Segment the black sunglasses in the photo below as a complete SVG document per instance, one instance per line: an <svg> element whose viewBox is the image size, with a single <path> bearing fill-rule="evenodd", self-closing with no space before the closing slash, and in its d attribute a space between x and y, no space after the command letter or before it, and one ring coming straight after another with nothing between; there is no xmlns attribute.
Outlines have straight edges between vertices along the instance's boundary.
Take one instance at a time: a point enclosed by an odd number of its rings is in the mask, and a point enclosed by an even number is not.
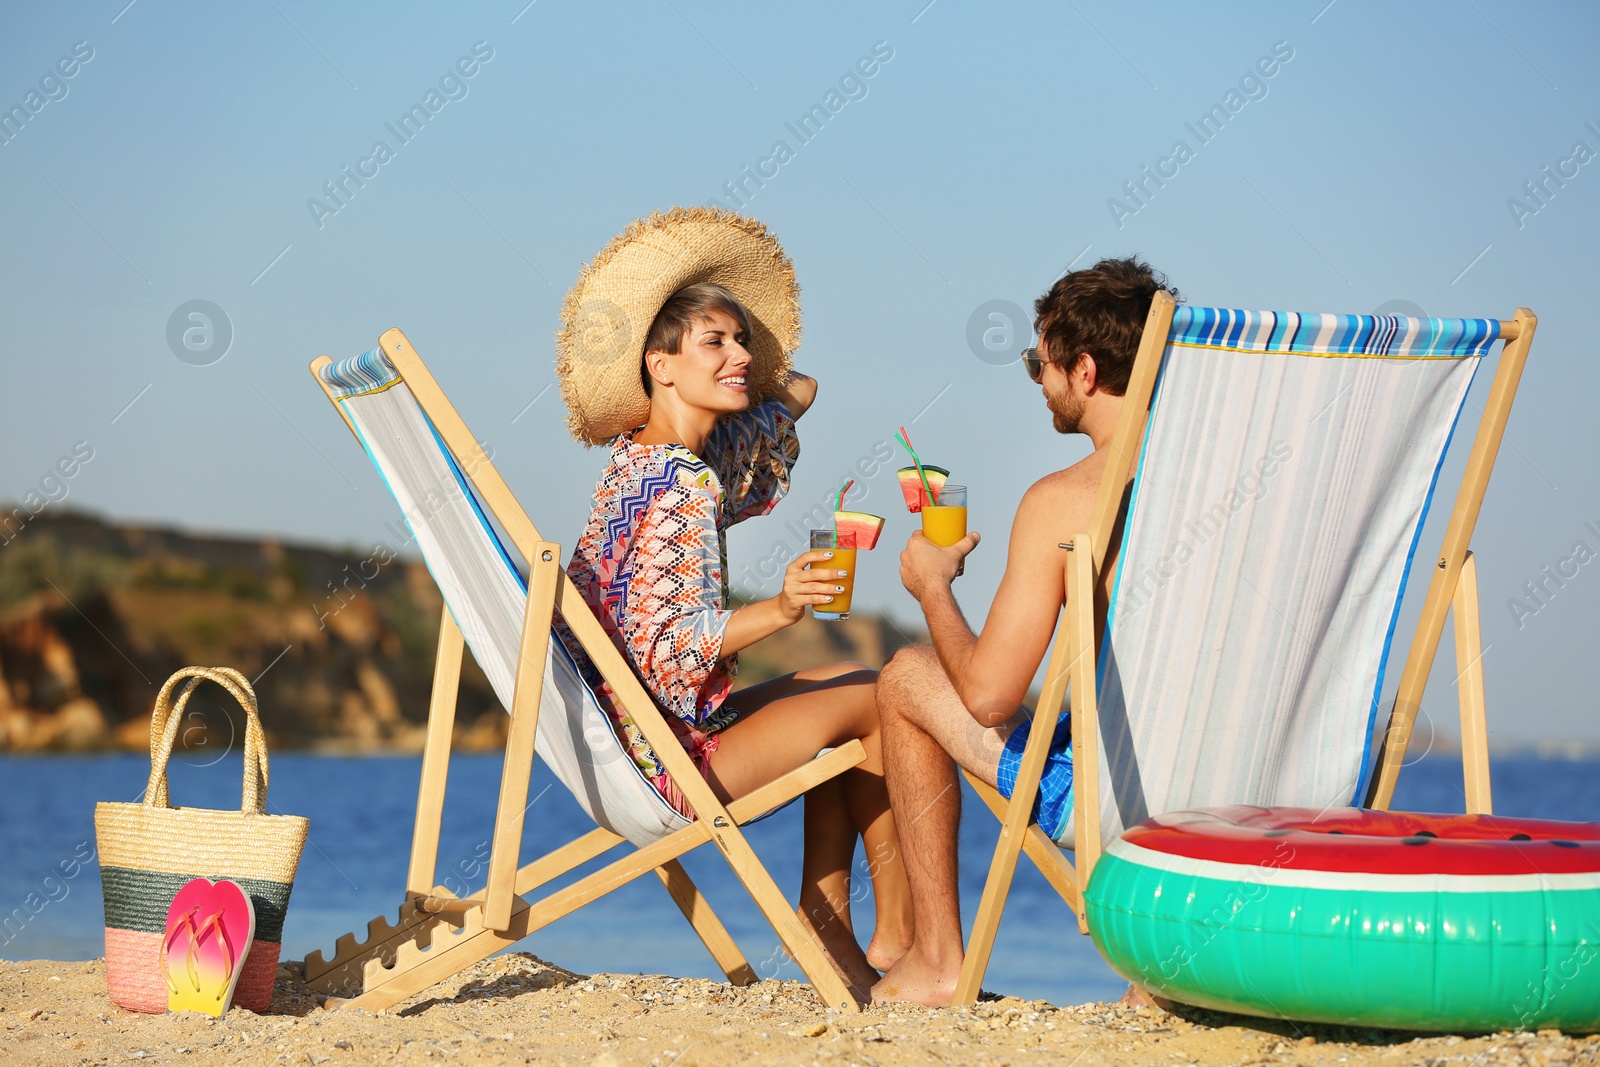
<svg viewBox="0 0 1600 1067"><path fill-rule="evenodd" d="M1043 366L1045 361L1036 347L1030 347L1023 350L1020 357L1023 365L1030 379L1035 383L1040 383L1042 379Z"/></svg>

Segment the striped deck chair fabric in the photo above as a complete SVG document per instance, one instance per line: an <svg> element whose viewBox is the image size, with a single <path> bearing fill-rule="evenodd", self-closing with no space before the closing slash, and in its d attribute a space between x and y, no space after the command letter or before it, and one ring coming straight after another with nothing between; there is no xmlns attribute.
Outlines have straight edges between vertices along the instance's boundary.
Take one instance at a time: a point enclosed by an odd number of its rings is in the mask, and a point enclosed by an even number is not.
<svg viewBox="0 0 1600 1067"><path fill-rule="evenodd" d="M527 598L526 565L491 521L452 453L382 351L375 349L360 356L321 367L319 372L397 501L457 626L505 709L512 706L520 637ZM551 635L537 727L536 751L597 824L640 846L690 824L669 806L633 764L561 641Z"/></svg>
<svg viewBox="0 0 1600 1067"><path fill-rule="evenodd" d="M1499 335L1496 321L1249 312L1184 306L1176 308L1137 467L1099 665L1103 838L1108 842L1148 815L1234 803L1320 807L1360 803L1372 729L1400 604L1440 468L1478 363ZM1061 844L1071 846L1074 822L1068 819Z"/></svg>

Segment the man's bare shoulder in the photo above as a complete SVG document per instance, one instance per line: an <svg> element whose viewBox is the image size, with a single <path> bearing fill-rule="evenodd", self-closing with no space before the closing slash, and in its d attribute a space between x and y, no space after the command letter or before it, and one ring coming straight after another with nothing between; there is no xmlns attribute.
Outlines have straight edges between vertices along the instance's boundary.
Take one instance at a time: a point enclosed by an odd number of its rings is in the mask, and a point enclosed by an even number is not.
<svg viewBox="0 0 1600 1067"><path fill-rule="evenodd" d="M1050 473L1036 481L1026 492L1018 512L1018 522L1031 520L1045 523L1050 527L1070 532L1087 528L1105 464L1104 449L1098 451L1067 468Z"/></svg>
<svg viewBox="0 0 1600 1067"><path fill-rule="evenodd" d="M1058 501L1064 501L1071 496L1088 495L1091 499L1098 489L1105 464L1105 449L1095 452L1069 467L1048 474L1041 478L1028 490L1029 495L1036 493Z"/></svg>

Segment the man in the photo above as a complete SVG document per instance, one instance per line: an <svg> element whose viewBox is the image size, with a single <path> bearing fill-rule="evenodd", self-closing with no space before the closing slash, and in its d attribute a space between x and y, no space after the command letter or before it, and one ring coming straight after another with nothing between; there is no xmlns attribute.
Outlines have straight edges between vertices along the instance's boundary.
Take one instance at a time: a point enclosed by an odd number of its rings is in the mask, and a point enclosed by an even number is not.
<svg viewBox="0 0 1600 1067"><path fill-rule="evenodd" d="M1151 299L1167 282L1142 261L1131 259L1103 261L1060 278L1035 304L1039 348L1024 355L1030 376L1041 386L1057 432L1087 434L1095 448L1090 457L1041 479L1026 492L1013 523L1006 569L982 635L971 632L950 589L959 564L981 541L976 531L948 549L935 546L917 531L901 555L901 578L923 609L933 644L904 648L884 667L877 689L886 775L913 901L913 944L873 988L874 1000L949 1004L963 960L956 849L960 813L957 764L1010 796L1032 719L1023 702L1047 648L1063 604L1066 555L1060 544L1087 529ZM1053 838L1060 838L1070 813L1071 779L1068 715L1059 715L1034 817ZM1103 583L1107 591L1115 553L1108 553Z"/></svg>

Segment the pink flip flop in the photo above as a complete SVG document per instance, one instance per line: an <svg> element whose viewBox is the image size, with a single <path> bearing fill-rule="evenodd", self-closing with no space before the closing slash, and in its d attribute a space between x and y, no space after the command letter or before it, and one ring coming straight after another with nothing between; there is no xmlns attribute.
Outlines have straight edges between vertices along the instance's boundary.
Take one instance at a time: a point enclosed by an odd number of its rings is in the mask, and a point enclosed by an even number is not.
<svg viewBox="0 0 1600 1067"><path fill-rule="evenodd" d="M168 1011L193 1010L220 1017L228 1010L248 952L253 941L255 916L252 902L237 883L225 879L215 883L196 877L181 888L170 904L159 963L168 989Z"/></svg>

